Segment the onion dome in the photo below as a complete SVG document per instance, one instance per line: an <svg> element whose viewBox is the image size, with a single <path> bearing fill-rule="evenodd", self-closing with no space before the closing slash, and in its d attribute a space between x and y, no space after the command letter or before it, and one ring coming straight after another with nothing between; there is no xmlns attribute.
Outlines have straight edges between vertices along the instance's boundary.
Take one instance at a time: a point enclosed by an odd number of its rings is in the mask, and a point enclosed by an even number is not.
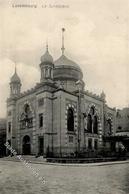
<svg viewBox="0 0 129 194"><path fill-rule="evenodd" d="M15 70L15 72L13 76L11 78L11 83L21 83L21 81L16 71L16 67Z"/></svg>
<svg viewBox="0 0 129 194"><path fill-rule="evenodd" d="M39 66L40 66L41 72L41 80L40 78L41 82L47 81L45 80L49 81L48 80L50 81L51 80L52 82L53 78L53 70L54 66L53 57L49 54L48 47L48 43L46 46L46 51L44 55L42 56L41 57L41 62Z"/></svg>
<svg viewBox="0 0 129 194"><path fill-rule="evenodd" d="M48 45L45 53L45 54L41 56L41 63L52 63L53 65L53 57L49 54L48 47Z"/></svg>
<svg viewBox="0 0 129 194"><path fill-rule="evenodd" d="M62 56L54 62L54 80L67 80L65 81L70 80L75 81L82 80L83 76L82 72L78 64L71 60L67 58L64 54L65 49L64 44L64 36L65 28L62 28L62 46L61 50L62 52Z"/></svg>
<svg viewBox="0 0 129 194"><path fill-rule="evenodd" d="M61 56L61 57L54 62L55 67L54 70L54 79L57 80L62 79L64 80L65 79L78 81L76 80L82 80L83 76L81 69L78 64L73 61L69 59L64 55Z"/></svg>
<svg viewBox="0 0 129 194"><path fill-rule="evenodd" d="M15 72L13 76L11 77L10 84L10 97L12 97L20 94L21 88L21 84L22 86L21 81L18 75L16 69L16 65L15 67Z"/></svg>

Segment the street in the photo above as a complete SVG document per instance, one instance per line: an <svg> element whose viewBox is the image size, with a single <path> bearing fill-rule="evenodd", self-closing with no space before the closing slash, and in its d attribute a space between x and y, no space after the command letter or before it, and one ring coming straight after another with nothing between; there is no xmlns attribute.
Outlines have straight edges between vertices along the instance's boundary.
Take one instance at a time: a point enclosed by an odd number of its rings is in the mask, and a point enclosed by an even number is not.
<svg viewBox="0 0 129 194"><path fill-rule="evenodd" d="M0 194L36 194L34 193L41 194L129 194L129 163L125 163L112 165L96 166L92 165L86 166L62 166L58 165L40 164L31 164L32 168L39 173L39 175L45 179L45 183L43 183L30 171L32 170L28 168L21 162L4 161L0 160Z"/></svg>

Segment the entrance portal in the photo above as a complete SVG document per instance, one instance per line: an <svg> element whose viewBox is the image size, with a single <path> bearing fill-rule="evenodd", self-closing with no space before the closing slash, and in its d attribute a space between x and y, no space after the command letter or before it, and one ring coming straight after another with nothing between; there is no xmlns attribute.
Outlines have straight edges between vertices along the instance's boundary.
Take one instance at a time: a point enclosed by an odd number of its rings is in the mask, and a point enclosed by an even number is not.
<svg viewBox="0 0 129 194"><path fill-rule="evenodd" d="M30 138L27 134L25 137L24 135L23 142L23 151L22 151L24 155L30 155L31 153L31 149Z"/></svg>
<svg viewBox="0 0 129 194"><path fill-rule="evenodd" d="M38 139L39 145L39 155L43 155L44 153L44 138L43 137L39 137L39 141Z"/></svg>

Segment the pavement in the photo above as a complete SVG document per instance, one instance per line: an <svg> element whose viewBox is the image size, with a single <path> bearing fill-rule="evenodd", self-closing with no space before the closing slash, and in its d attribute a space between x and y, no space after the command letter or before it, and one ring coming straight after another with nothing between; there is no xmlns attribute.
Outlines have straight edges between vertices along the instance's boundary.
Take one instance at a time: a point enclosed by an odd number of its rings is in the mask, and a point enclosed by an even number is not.
<svg viewBox="0 0 129 194"><path fill-rule="evenodd" d="M76 166L78 167L81 166L79 167L84 166L102 166L109 165L124 164L129 163L129 159L125 160L117 161L101 162L91 163L57 163L47 162L45 157L44 159L43 156L41 156L37 158L34 157L36 156L29 156L31 155L25 156L27 155L23 155L21 156L23 160L29 163L36 164L52 165L59 166ZM0 161L5 161L20 162L20 159L19 161L18 156L12 156L14 157L9 156L8 157L0 158Z"/></svg>
<svg viewBox="0 0 129 194"><path fill-rule="evenodd" d="M79 164L78 167L74 164L49 164L46 162L40 164L30 163L31 169L27 166L20 162L9 161L7 159L0 159L0 194L36 194L34 193L41 194L129 194L129 161L109 162L105 164L109 164L107 165L95 166L99 164ZM39 177L43 177L45 181L42 183L39 179ZM39 173L38 177L34 174L34 170Z"/></svg>

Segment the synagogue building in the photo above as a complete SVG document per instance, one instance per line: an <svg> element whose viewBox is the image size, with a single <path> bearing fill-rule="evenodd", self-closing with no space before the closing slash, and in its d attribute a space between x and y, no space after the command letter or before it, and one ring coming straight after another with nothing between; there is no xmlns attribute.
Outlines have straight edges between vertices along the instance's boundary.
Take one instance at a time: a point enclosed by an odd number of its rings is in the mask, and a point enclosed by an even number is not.
<svg viewBox="0 0 129 194"><path fill-rule="evenodd" d="M48 150L55 156L62 156L73 155L77 152L94 151L104 148L110 148L110 142L104 142L103 137L106 136L111 136L115 135L115 109L110 108L106 103L105 95L103 91L99 96L88 91L83 80L83 73L81 68L81 64L78 64L67 57L64 51L64 43L62 43L62 53L57 60L53 60L52 56L49 52L48 46L46 46L46 51L41 57L41 61L39 65L40 69L40 82L30 89L25 92L21 92L22 82L15 67L15 72L10 81L10 95L7 101L7 127L6 136L7 140L18 153L27 155L32 154L40 154L45 156Z"/></svg>

